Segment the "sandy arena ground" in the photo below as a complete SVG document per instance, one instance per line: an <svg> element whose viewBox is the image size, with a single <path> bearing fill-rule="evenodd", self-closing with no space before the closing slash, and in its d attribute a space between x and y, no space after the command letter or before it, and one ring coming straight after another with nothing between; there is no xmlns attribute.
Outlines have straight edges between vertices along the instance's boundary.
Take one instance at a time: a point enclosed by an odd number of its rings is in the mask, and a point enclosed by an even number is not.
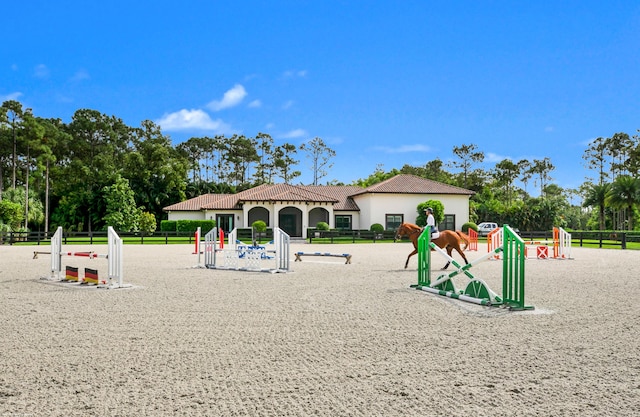
<svg viewBox="0 0 640 417"><path fill-rule="evenodd" d="M32 259L34 247L0 246L0 416L510 416L631 416L640 413L640 252L573 248L571 260L527 260L527 303L536 307L533 312L514 312L460 302L408 288L417 282L417 257L413 257L407 270L402 269L410 243L371 243L352 245L291 245L292 273L280 274L197 269L192 245L124 246L124 278L134 289L107 290L44 281L50 267L50 256ZM472 269L499 293L501 288L501 262L488 260ZM343 258L305 257L302 262L292 262L294 251L352 253L352 264L346 265ZM63 265L96 267L103 278L108 274L105 259L63 258ZM72 247L62 249L106 251L105 247ZM467 253L470 260L481 256L486 249ZM455 280L462 287L464 276Z"/></svg>

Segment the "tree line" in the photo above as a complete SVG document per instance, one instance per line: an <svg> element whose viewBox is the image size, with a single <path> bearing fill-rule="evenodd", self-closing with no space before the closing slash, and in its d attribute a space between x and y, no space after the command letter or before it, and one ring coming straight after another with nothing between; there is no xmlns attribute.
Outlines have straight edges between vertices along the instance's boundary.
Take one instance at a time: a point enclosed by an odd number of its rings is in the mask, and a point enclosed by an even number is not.
<svg viewBox="0 0 640 417"><path fill-rule="evenodd" d="M242 135L193 137L175 146L156 123L146 120L137 127L128 126L119 118L88 109L77 110L68 123L56 118L36 117L18 101L10 100L0 105L0 231L54 230L58 225L68 230L86 231L103 230L112 225L119 231L153 231L164 217L163 207L207 193L235 193L261 184L278 182L293 183L302 175L299 157L306 156L307 168L316 186L331 173L335 152L317 137L299 146L289 143L277 144L269 134L261 132L252 137ZM577 189L563 189L555 184L551 175L555 168L550 159L512 161L506 158L489 169L482 168L485 154L473 143L453 147L453 161L446 164L438 157L422 166L407 165L386 172L379 165L369 177L355 181L353 185L365 187L402 173L415 175L476 191L471 200L471 219L476 222L487 221L510 224L523 230L547 230L554 226L582 229L634 229L640 197L640 137L617 132L610 138L597 138L589 144L583 155L584 165L596 174ZM529 195L529 187L535 187L539 197ZM332 179L325 184L345 185ZM571 203L577 197L581 199L581 204Z"/></svg>
<svg viewBox="0 0 640 417"><path fill-rule="evenodd" d="M68 230L84 231L103 230L109 225L121 231L153 231L163 218L163 207L206 193L233 193L262 184L278 181L289 183L301 176L297 156L299 151L308 157L315 185L328 173L334 153L318 136L298 147L289 143L276 145L270 135L261 132L253 138L241 135L192 138L175 146L154 122L145 119L139 127L128 126L119 118L88 109L76 110L68 124L59 119L38 117L16 100L8 100L0 105L0 231L54 230L58 225Z"/></svg>
<svg viewBox="0 0 640 417"><path fill-rule="evenodd" d="M629 136L625 133L616 133L609 138L598 137L589 143L582 156L585 167L597 176L586 179L578 189L563 188L554 183L551 175L555 168L550 158L514 161L508 158L498 162L490 169L481 168L485 155L474 143L453 147L452 151L455 158L447 164L437 158L419 167L408 165L385 172L380 166L367 178L356 181L356 185L366 187L401 173L415 175L476 191L470 202L470 219L475 222L487 221L511 225L525 231L538 231L549 230L556 226L577 230L639 230L640 226L637 221L640 204L640 135ZM528 190L532 186L539 192L538 197L532 197ZM572 203L576 199L580 200L578 204Z"/></svg>

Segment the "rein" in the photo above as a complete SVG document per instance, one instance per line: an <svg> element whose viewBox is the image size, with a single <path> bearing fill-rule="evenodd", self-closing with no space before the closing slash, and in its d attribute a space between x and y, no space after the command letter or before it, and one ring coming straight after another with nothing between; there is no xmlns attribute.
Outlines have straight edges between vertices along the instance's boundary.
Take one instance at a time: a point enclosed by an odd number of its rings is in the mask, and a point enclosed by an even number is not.
<svg viewBox="0 0 640 417"><path fill-rule="evenodd" d="M410 236L409 237L417 233L422 233L423 229L424 230L423 228L419 228L419 229L414 230L407 234L406 236Z"/></svg>

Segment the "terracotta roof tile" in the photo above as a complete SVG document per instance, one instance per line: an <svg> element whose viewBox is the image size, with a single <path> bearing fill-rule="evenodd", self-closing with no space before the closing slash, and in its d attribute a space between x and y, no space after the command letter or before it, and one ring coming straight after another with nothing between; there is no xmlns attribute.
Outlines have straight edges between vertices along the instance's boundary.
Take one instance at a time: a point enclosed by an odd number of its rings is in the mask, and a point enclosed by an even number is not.
<svg viewBox="0 0 640 417"><path fill-rule="evenodd" d="M381 182L368 187L355 195L369 193L387 193L410 194L453 194L474 195L474 191L442 183L428 179L412 175L400 174Z"/></svg>
<svg viewBox="0 0 640 417"><path fill-rule="evenodd" d="M162 210L169 211L199 211L209 205L214 204L218 201L222 200L230 196L229 194L206 194L181 202L166 207Z"/></svg>
<svg viewBox="0 0 640 417"><path fill-rule="evenodd" d="M355 186L305 186L303 187L317 193L323 194L338 200L334 205L334 210L359 211L360 209L351 196L363 190L361 187Z"/></svg>
<svg viewBox="0 0 640 417"><path fill-rule="evenodd" d="M271 185L263 184L263 185L242 192L238 194L238 201L290 201L317 202L336 203L338 200L325 194L310 190L303 186L296 186L288 184L277 184Z"/></svg>
<svg viewBox="0 0 640 417"><path fill-rule="evenodd" d="M241 202L282 201L300 202L327 203L333 204L334 210L341 211L357 211L361 210L352 197L367 193L427 194L454 194L473 195L473 191L445 184L416 176L401 174L364 189L357 186L296 186L288 184L264 184L236 194L207 194L165 207L164 211L181 211L220 210L241 210Z"/></svg>
<svg viewBox="0 0 640 417"><path fill-rule="evenodd" d="M225 197L211 202L203 206L203 209L211 210L216 209L224 210L235 209L239 210L242 208L239 204L238 198L238 194L226 194Z"/></svg>

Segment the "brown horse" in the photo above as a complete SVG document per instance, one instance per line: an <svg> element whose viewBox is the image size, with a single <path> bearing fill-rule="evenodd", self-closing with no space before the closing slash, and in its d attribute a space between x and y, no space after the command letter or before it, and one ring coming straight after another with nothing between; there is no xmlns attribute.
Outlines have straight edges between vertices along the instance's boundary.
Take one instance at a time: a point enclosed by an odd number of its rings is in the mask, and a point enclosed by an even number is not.
<svg viewBox="0 0 640 417"><path fill-rule="evenodd" d="M440 237L430 240L441 249L445 249L450 257L454 248L462 257L467 265L468 261L460 245L461 241L465 242L465 248L469 246L470 239L468 235L461 231L455 231L445 230L440 232ZM402 223L398 228L396 232L395 239L397 240L404 236L409 237L413 244L414 250L408 256L405 265L406 270L410 258L418 252L418 239L423 230L424 229L412 223ZM447 261L446 265L442 269L447 269L451 261Z"/></svg>

